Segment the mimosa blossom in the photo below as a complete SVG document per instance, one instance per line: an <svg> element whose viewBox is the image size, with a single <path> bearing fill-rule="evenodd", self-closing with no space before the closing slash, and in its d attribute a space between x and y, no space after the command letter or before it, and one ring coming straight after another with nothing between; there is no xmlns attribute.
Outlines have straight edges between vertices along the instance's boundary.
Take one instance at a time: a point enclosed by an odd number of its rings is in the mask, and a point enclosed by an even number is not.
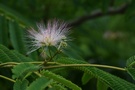
<svg viewBox="0 0 135 90"><path fill-rule="evenodd" d="M28 36L27 36L30 40L29 45L30 43L29 47L31 48L30 52L27 53L30 53L42 47L53 46L55 46L57 49L59 45L62 41L63 42L67 41L67 37L69 34L69 28L67 28L67 24L66 23L54 20L55 21L50 21L48 22L46 28L45 25L42 23L38 23L37 26L37 30L38 28L37 32L35 29L31 28L28 30Z"/></svg>

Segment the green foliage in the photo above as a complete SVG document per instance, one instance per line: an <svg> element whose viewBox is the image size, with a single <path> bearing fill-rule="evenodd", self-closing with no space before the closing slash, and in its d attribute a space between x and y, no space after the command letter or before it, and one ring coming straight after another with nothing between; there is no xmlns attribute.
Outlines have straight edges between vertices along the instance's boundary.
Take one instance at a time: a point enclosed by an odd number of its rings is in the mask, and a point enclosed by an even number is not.
<svg viewBox="0 0 135 90"><path fill-rule="evenodd" d="M102 81L98 80L97 83L97 90L107 90L108 88L108 86L106 85L107 84Z"/></svg>
<svg viewBox="0 0 135 90"><path fill-rule="evenodd" d="M135 63L135 56L130 57L127 61L126 64L127 67L132 67Z"/></svg>
<svg viewBox="0 0 135 90"><path fill-rule="evenodd" d="M15 11L9 8L2 4L0 4L0 13L3 17L4 15L6 19L13 21L17 21L20 26L25 27L28 25L31 26L32 24L26 19Z"/></svg>
<svg viewBox="0 0 135 90"><path fill-rule="evenodd" d="M13 67L12 71L13 73L13 77L12 75L13 79L17 78L24 79L29 75L32 74L30 73L36 71L41 67L37 66L33 65L34 64L27 63L24 63L17 65Z"/></svg>
<svg viewBox="0 0 135 90"><path fill-rule="evenodd" d="M135 68L127 68L127 72L131 75L134 80L135 80Z"/></svg>
<svg viewBox="0 0 135 90"><path fill-rule="evenodd" d="M12 51L6 48L5 46L1 45L0 46L0 55L1 59L0 57L0 62L18 62L25 61L23 62L28 61L34 61L32 59L28 58L21 54L16 51Z"/></svg>
<svg viewBox="0 0 135 90"><path fill-rule="evenodd" d="M70 81L66 79L61 76L60 76L48 71L43 71L43 73L42 71L43 75L56 81L62 84L63 84L71 89L76 90L80 90L82 89Z"/></svg>
<svg viewBox="0 0 135 90"><path fill-rule="evenodd" d="M3 62L9 62L13 61L17 62L21 62L21 59L17 56L15 56L17 55L13 53L8 49L4 46L2 45L0 45L0 54L1 56L0 61Z"/></svg>
<svg viewBox="0 0 135 90"><path fill-rule="evenodd" d="M25 90L42 90L52 83L52 80L50 80L44 77L41 77L32 82L28 88Z"/></svg>
<svg viewBox="0 0 135 90"><path fill-rule="evenodd" d="M22 54L21 54L14 50L15 51L12 51L15 55L19 57L23 62L27 62L34 61L33 59L26 57Z"/></svg>
<svg viewBox="0 0 135 90"><path fill-rule="evenodd" d="M29 82L25 79L22 81L18 80L14 83L14 87L13 90L26 90L27 86L28 88L28 84Z"/></svg>
<svg viewBox="0 0 135 90"><path fill-rule="evenodd" d="M134 69L135 61L135 56L133 56L128 59L126 64L127 68L126 68L128 73L129 73L134 80L135 80L135 67Z"/></svg>
<svg viewBox="0 0 135 90"><path fill-rule="evenodd" d="M4 17L0 16L0 28L1 26L0 31L0 44L2 44L6 46L8 46L9 42L8 33L8 20L4 20L6 19Z"/></svg>
<svg viewBox="0 0 135 90"><path fill-rule="evenodd" d="M134 85L131 83L124 80L120 78L110 74L99 69L94 67L73 67L75 68L83 71L95 77L99 80L100 80L104 82L111 88L115 90L122 90L126 88L127 89L131 90L135 88L135 85ZM57 62L67 64L76 64L74 63L79 64L83 64L81 63L86 64L88 64L86 62L70 58L60 58L62 59L58 59Z"/></svg>
<svg viewBox="0 0 135 90"><path fill-rule="evenodd" d="M82 84L84 85L89 82L89 80L93 78L93 76L87 73L84 73L82 77Z"/></svg>
<svg viewBox="0 0 135 90"><path fill-rule="evenodd" d="M64 87L64 86L60 84L56 84L52 86L54 87L53 88L56 90L66 90L68 89Z"/></svg>
<svg viewBox="0 0 135 90"><path fill-rule="evenodd" d="M12 47L17 50L17 51L21 53L26 54L26 46L24 42L25 39L23 38L25 38L24 33L24 28L32 26L34 27L34 25L31 21L27 20L24 16L20 15L19 13L14 10L13 10L10 8L2 4L0 4L0 23L1 21L0 27L1 25L0 32L0 36L3 36L0 39L0 44L2 44L6 46L9 46L11 40ZM29 55L31 56L29 57L35 58L33 59L37 59L37 53L33 53ZM10 34L10 39L9 37Z"/></svg>
<svg viewBox="0 0 135 90"><path fill-rule="evenodd" d="M24 42L24 38L23 33L24 33L22 28L18 26L18 23L9 21L9 29L10 37L13 47L19 52L25 54L26 50ZM21 48L20 49L20 47L21 47Z"/></svg>

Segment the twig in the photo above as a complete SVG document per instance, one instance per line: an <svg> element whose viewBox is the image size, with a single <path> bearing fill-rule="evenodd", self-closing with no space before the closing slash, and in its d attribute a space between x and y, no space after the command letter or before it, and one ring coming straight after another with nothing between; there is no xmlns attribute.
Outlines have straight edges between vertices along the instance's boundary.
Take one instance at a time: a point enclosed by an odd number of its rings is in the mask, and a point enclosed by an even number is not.
<svg viewBox="0 0 135 90"><path fill-rule="evenodd" d="M16 81L10 78L6 77L2 75L0 75L0 77L12 82L16 82Z"/></svg>
<svg viewBox="0 0 135 90"><path fill-rule="evenodd" d="M54 68L65 67L80 67L84 66L95 67L107 68L119 70L124 71L126 71L126 69L118 67L106 65L102 65L94 64L61 64L59 65L51 66L47 66L42 69L46 69Z"/></svg>
<svg viewBox="0 0 135 90"><path fill-rule="evenodd" d="M92 14L86 15L85 15L77 19L70 22L69 23L67 27L71 27L80 25L81 24L86 21L96 18L107 15L112 15L121 14L125 12L128 6L128 4L124 4L118 8L114 8L110 7L106 13L104 13L100 10L96 10L92 12L90 13Z"/></svg>

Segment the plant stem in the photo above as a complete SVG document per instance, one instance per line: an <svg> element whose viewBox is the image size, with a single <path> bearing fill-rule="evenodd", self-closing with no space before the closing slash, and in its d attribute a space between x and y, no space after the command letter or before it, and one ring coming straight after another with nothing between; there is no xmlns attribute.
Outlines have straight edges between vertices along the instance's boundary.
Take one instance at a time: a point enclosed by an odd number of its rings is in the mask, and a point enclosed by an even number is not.
<svg viewBox="0 0 135 90"><path fill-rule="evenodd" d="M126 71L126 69L118 67L106 65L102 65L94 64L59 64L61 65L51 66L47 66L43 68L46 69L54 68L65 67L77 67L84 66L97 67L105 68L116 69L117 70Z"/></svg>
<svg viewBox="0 0 135 90"><path fill-rule="evenodd" d="M48 65L56 65L54 66L47 66L43 68L46 69L53 68L66 67L72 67L85 66L96 67L107 68L119 70L123 71L127 71L126 70L125 68L122 68L114 66L105 65L93 64L63 64L56 62L47 62ZM0 66L5 67L6 66L10 66L11 65L12 66L20 64L21 63L13 62L8 62L6 63L1 63ZM44 62L22 62L25 63L37 64L41 64Z"/></svg>
<svg viewBox="0 0 135 90"><path fill-rule="evenodd" d="M7 62L5 63L1 63L0 66L11 65L16 65L21 63L13 62Z"/></svg>
<svg viewBox="0 0 135 90"><path fill-rule="evenodd" d="M56 52L48 61L51 61L56 55L60 53L60 51L58 49Z"/></svg>
<svg viewBox="0 0 135 90"><path fill-rule="evenodd" d="M41 77L42 75L40 73L36 72L34 72L37 76Z"/></svg>
<svg viewBox="0 0 135 90"><path fill-rule="evenodd" d="M44 62L5 62L7 63L2 63L1 62L0 67L12 67L19 64L24 63L37 64L42 64ZM50 63L52 64L51 61ZM49 63L48 62L48 64L49 64Z"/></svg>
<svg viewBox="0 0 135 90"><path fill-rule="evenodd" d="M51 58L52 56L51 51L49 47L49 52Z"/></svg>
<svg viewBox="0 0 135 90"><path fill-rule="evenodd" d="M0 75L0 77L10 81L12 82L16 82L16 81L10 78L6 77L2 75Z"/></svg>
<svg viewBox="0 0 135 90"><path fill-rule="evenodd" d="M24 63L37 64L41 64L45 63L40 61L38 62L19 62L21 63L17 62L10 62L2 63L1 62L0 67L12 67L19 64ZM54 65L59 64L61 63L53 62L47 62L48 65Z"/></svg>

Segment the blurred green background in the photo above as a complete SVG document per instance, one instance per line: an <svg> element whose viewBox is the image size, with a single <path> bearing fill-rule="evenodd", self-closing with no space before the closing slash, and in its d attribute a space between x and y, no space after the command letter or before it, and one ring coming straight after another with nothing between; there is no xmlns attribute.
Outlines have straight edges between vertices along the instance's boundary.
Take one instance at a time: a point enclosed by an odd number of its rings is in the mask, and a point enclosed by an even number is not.
<svg viewBox="0 0 135 90"><path fill-rule="evenodd" d="M74 58L78 59L82 59L82 58L88 62L92 63L112 65L115 66L124 67L127 59L135 54L135 0L0 0L0 43L6 46L11 49L14 49L25 55L28 50L27 49L24 40L25 35L25 31L31 26L35 26L36 22L44 21L46 23L48 20L56 18L57 19L63 20L69 23L69 27L73 27L71 29L72 32L71 37L74 39L69 44L69 50L67 51L67 55ZM94 88L93 83L94 85L95 80L91 81L83 86L81 84L81 79L77 80L84 74L81 72L75 72L68 75L67 79L68 78L83 87L83 89L90 88ZM111 73L127 80L133 82L130 76L125 73L116 70L104 69ZM39 58L35 51L30 57L36 60ZM0 80L0 86L2 86L1 82Z"/></svg>

